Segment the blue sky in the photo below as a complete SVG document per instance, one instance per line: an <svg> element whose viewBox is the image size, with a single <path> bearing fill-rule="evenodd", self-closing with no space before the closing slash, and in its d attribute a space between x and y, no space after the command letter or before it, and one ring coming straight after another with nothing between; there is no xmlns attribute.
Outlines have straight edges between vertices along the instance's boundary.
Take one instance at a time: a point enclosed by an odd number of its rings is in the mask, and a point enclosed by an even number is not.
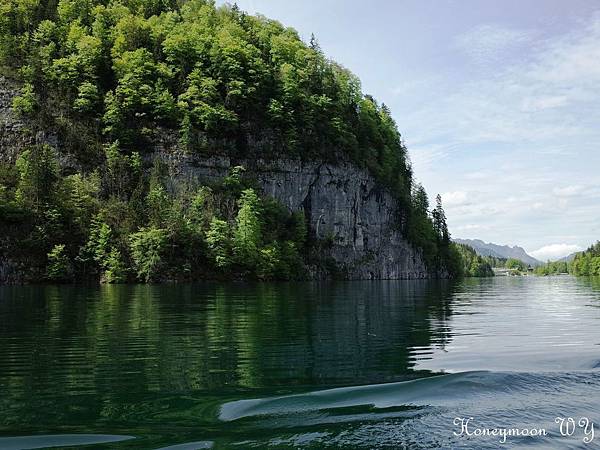
<svg viewBox="0 0 600 450"><path fill-rule="evenodd" d="M389 105L408 148L417 180L423 183L432 199L441 192L453 237L477 238L501 244L520 245L538 259L556 258L584 248L600 238L600 3L596 0L428 0L390 1L322 0L318 1L238 0L239 7L251 13L261 13L297 29L305 41L314 33L325 53L354 72L362 79L363 90Z"/></svg>

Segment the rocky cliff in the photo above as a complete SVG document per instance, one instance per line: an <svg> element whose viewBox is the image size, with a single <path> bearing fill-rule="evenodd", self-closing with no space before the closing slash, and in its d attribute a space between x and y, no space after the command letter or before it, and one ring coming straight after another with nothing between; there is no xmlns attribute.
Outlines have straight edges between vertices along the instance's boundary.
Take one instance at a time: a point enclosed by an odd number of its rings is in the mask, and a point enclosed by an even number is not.
<svg viewBox="0 0 600 450"><path fill-rule="evenodd" d="M285 159L269 161L251 160L235 160L225 157L208 158L191 155L181 150L175 137L169 137L167 133L157 144L150 158L158 157L165 162L169 170L171 188L176 189L183 184L196 184L225 176L233 166L242 165L247 169L247 173L256 178L264 194L274 197L293 211L301 210L306 214L310 235L328 243L322 247L322 256L335 263L343 277L350 279L410 279L430 277L420 253L407 242L399 229L403 215L396 200L376 183L373 177L366 171L358 168L347 162L340 162L335 164ZM0 78L0 162L14 162L19 151L31 143L44 142L60 147L56 139L49 139L52 133L38 133L34 136L25 132L27 126L12 114L10 107L13 98L19 90L5 79ZM19 278L15 267L0 256L0 283ZM320 277L319 271L313 271L313 277Z"/></svg>
<svg viewBox="0 0 600 450"><path fill-rule="evenodd" d="M10 163L14 163L19 152L27 145L33 143L33 139L31 138L29 133L25 132L25 124L14 115L11 108L12 100L19 92L17 85L9 81L7 78L0 76L0 161Z"/></svg>
<svg viewBox="0 0 600 450"><path fill-rule="evenodd" d="M329 242L322 250L323 256L332 258L340 269L344 277L350 279L412 279L430 277L420 254L409 244L400 232L400 223L403 217L396 200L378 186L372 176L348 163L332 164L283 159L272 161L258 161L232 160L228 158L199 158L163 148L156 153L167 163L173 190L180 184L197 184L226 175L232 166L240 165L245 167L251 176L256 177L264 194L274 197L292 211L300 210L305 213L312 237Z"/></svg>

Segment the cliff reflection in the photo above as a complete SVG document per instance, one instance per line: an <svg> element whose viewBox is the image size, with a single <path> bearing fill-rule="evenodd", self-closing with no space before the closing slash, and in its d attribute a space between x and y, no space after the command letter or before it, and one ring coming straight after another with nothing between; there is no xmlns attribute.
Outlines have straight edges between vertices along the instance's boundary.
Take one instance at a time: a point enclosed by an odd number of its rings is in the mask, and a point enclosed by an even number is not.
<svg viewBox="0 0 600 450"><path fill-rule="evenodd" d="M5 344L1 347L0 388L5 393L13 388L41 392L54 389L58 383L62 389L72 393L174 391L207 390L220 387L235 386L251 388L270 386L315 385L341 385L379 382L410 378L416 358L426 358L430 346L443 346L448 338L447 319L451 313L450 300L452 285L442 282L345 282L347 283L162 285L106 286L91 288L69 286L4 288L1 292L0 315L12 319L0 321L0 336ZM18 347L10 347L11 338L20 340Z"/></svg>

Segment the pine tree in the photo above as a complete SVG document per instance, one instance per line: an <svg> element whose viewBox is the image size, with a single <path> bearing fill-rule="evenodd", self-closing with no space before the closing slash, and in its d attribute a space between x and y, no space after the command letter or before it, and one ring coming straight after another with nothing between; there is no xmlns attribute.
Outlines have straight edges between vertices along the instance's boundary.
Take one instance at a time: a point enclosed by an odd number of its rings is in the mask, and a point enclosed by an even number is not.
<svg viewBox="0 0 600 450"><path fill-rule="evenodd" d="M423 185L419 183L414 186L413 195L413 204L415 211L416 211L426 216L428 212L429 206L429 202L427 194Z"/></svg>
<svg viewBox="0 0 600 450"><path fill-rule="evenodd" d="M309 45L311 49L318 53L321 53L321 49L317 39L314 34L315 33L311 33L311 37L310 40Z"/></svg>
<svg viewBox="0 0 600 450"><path fill-rule="evenodd" d="M432 215L434 228L438 236L438 238L442 243L447 244L450 242L450 236L447 225L446 220L446 216L442 204L442 199L440 193L436 197L436 206L432 212Z"/></svg>

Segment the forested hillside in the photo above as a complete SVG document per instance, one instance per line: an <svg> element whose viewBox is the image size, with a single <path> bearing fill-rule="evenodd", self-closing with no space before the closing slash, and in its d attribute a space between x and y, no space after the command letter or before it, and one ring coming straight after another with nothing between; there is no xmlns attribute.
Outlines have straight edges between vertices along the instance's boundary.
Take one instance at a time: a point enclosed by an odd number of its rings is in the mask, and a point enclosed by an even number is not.
<svg viewBox="0 0 600 450"><path fill-rule="evenodd" d="M570 272L579 276L600 276L600 240L583 252L577 253L574 258L569 264Z"/></svg>
<svg viewBox="0 0 600 450"><path fill-rule="evenodd" d="M235 6L217 8L212 1L101 0L13 1L0 4L0 58L3 74L21 85L21 94L14 99L13 108L26 121L30 134L52 129L63 143L61 151L77 162L66 172L54 147L34 145L0 168L0 224L7 237L1 252L25 260L51 280L62 281L91 276L114 282L136 278L141 281L216 275L269 278L301 277L303 264L325 243L311 240L302 214L293 214L260 193L252 179L245 177L243 168L236 168L227 178L209 185L172 192L167 187L164 168L151 158L153 143L165 132L177 131L180 146L190 153L206 155L226 154L250 159L288 157L336 162L340 158L365 168L398 200L403 212L397 225L413 245L421 249L429 268L459 274L460 256L451 244L440 199L431 212L424 188L414 183L405 146L387 107L361 92L360 81L346 69L327 59L314 38L306 45L296 31L264 17L248 15Z"/></svg>
<svg viewBox="0 0 600 450"><path fill-rule="evenodd" d="M490 277L494 276L491 262L495 260L495 258L487 256L479 256L473 248L465 244L456 243L454 244L460 253L463 263L463 275L469 277Z"/></svg>

